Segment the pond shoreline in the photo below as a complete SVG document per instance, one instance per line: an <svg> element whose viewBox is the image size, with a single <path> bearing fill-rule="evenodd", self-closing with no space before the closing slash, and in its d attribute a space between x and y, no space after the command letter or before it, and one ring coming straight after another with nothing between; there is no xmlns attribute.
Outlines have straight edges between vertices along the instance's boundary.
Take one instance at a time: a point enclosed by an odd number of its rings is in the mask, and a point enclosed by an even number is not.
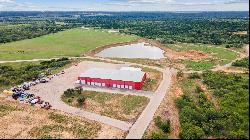
<svg viewBox="0 0 250 140"><path fill-rule="evenodd" d="M127 58L134 59L138 58L145 59L159 60L165 58L164 54L165 52L164 50L156 46L152 45L146 41L142 40L138 40L136 43L130 42L129 44L125 43L122 43L126 45L110 45L101 51L100 51L101 49L98 50L99 52L96 51L94 56L98 57L107 58Z"/></svg>

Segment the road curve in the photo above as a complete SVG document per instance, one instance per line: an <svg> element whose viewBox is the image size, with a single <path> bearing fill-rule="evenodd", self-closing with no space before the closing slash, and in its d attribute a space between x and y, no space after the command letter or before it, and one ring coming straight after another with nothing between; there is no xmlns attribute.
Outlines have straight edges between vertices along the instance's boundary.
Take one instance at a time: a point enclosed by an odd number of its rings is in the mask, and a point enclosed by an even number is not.
<svg viewBox="0 0 250 140"><path fill-rule="evenodd" d="M141 139L148 126L153 119L154 115L161 103L165 96L165 95L171 84L171 78L174 71L170 71L169 69L165 69L163 73L163 80L160 85L155 94L156 94L150 101L149 103L140 116L134 124L129 131L128 135L127 135L126 139Z"/></svg>

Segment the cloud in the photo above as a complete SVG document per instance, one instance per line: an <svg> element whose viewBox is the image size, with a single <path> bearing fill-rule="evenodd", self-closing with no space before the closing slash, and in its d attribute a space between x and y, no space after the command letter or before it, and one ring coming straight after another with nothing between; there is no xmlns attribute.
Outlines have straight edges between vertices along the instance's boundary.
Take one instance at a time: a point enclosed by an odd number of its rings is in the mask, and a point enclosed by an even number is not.
<svg viewBox="0 0 250 140"><path fill-rule="evenodd" d="M132 6L132 4L120 3L104 3L104 5L111 6L122 6L127 7Z"/></svg>
<svg viewBox="0 0 250 140"><path fill-rule="evenodd" d="M230 0L224 3L225 4L233 4L244 3L248 4L249 2L249 0Z"/></svg>
<svg viewBox="0 0 250 140"><path fill-rule="evenodd" d="M124 5L128 4L126 5L139 4L166 4L174 2L176 0L112 0L114 3L119 5L120 4Z"/></svg>
<svg viewBox="0 0 250 140"><path fill-rule="evenodd" d="M0 0L0 4L5 3L14 3L14 1L12 0Z"/></svg>
<svg viewBox="0 0 250 140"><path fill-rule="evenodd" d="M18 3L14 0L0 0L0 7L1 7L0 11L4 11L4 10L8 11L13 10L34 10L39 6L37 6L33 4L28 2Z"/></svg>

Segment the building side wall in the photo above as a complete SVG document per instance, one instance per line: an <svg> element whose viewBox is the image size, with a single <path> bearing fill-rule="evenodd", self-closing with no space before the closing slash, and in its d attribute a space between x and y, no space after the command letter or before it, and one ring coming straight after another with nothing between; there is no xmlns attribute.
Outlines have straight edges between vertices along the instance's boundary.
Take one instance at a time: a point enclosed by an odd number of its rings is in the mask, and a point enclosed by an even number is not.
<svg viewBox="0 0 250 140"><path fill-rule="evenodd" d="M109 87L117 88L128 89L132 89L141 90L144 83L146 79L146 72L145 75L143 77L141 82L125 81L119 80L103 79L98 78L82 77L78 77L78 81L79 80L83 83L81 84L90 85L96 86Z"/></svg>

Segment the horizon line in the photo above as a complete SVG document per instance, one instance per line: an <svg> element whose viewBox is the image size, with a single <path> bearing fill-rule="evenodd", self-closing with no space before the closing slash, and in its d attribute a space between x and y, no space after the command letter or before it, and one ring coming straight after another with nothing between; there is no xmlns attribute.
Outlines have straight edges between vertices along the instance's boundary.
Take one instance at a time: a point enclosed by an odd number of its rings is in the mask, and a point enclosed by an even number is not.
<svg viewBox="0 0 250 140"><path fill-rule="evenodd" d="M71 10L65 11L67 10L26 10L28 11L22 10L7 10L1 11L0 9L0 12L249 12L249 9L248 11L244 10L240 11L242 10L234 10L230 11L228 10L224 10L218 11L220 10L208 10L192 11L187 11L189 10L185 11L139 11L135 10L129 11L108 11L102 10L104 11L100 10L101 11L95 10Z"/></svg>

